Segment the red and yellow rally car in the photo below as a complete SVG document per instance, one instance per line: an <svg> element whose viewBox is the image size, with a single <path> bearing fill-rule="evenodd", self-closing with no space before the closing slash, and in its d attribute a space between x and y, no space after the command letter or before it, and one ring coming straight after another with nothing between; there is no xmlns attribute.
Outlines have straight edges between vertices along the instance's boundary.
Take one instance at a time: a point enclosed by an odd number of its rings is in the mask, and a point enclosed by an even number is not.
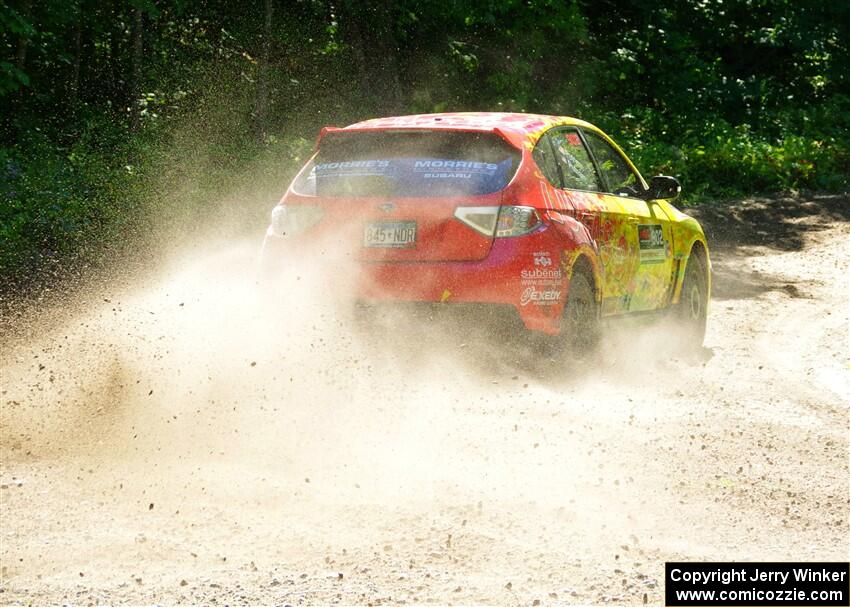
<svg viewBox="0 0 850 607"><path fill-rule="evenodd" d="M685 324L693 343L702 344L710 289L710 262L705 236L698 222L669 204L681 190L674 177L654 176L648 184L620 148L597 127L574 118L514 113L449 113L372 119L343 128L327 127L321 131L316 151L274 209L263 247L264 265L269 268L305 241L333 233L334 242L356 259L360 275L356 298L368 301L468 303L510 306L529 330L563 336L565 342L583 345L595 340L600 319L626 314L671 311Z"/></svg>

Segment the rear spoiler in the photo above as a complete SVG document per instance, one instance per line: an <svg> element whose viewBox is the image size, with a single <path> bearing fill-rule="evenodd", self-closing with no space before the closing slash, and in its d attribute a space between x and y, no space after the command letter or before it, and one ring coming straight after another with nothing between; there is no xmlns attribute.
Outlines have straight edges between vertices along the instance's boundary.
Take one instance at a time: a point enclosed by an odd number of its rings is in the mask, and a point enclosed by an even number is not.
<svg viewBox="0 0 850 607"><path fill-rule="evenodd" d="M344 129L340 127L332 126L324 126L320 131L320 132L316 139L315 148L318 149L321 141L325 135L329 133L343 131Z"/></svg>
<svg viewBox="0 0 850 607"><path fill-rule="evenodd" d="M500 137L513 147L522 150L525 137L520 133L509 131L504 131L499 126L488 129L474 129L454 128L448 127L436 129L432 128L414 127L395 127L391 129L381 128L383 129L365 128L359 129L345 128L333 126L325 126L320 131L315 144L315 149L319 148L321 142L326 135L341 132L361 132L381 130L391 130L395 131L408 130L414 131L429 130L442 130L446 131L494 133Z"/></svg>

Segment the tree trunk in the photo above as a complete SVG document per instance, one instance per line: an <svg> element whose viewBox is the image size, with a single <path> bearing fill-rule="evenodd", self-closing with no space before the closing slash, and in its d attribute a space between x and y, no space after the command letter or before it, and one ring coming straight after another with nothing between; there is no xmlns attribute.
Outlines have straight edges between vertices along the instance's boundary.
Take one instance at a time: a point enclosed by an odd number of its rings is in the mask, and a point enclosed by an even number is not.
<svg viewBox="0 0 850 607"><path fill-rule="evenodd" d="M361 86L367 90L371 90L371 74L364 50L367 44L364 38L363 31L360 21L360 16L355 7L347 6L347 14L343 17L346 21L345 25L348 31L349 44L352 50Z"/></svg>
<svg viewBox="0 0 850 607"><path fill-rule="evenodd" d="M25 35L21 35L18 40L15 58L15 65L18 70L24 71L29 41L28 37ZM31 0L23 0L21 7L21 13L25 19L29 19L31 11Z"/></svg>
<svg viewBox="0 0 850 607"><path fill-rule="evenodd" d="M262 142L267 131L269 87L269 68L272 32L273 5L271 0L264 0L264 25L262 37L262 49L259 64L255 110L255 131L258 142Z"/></svg>
<svg viewBox="0 0 850 607"><path fill-rule="evenodd" d="M69 102L72 112L76 107L79 100L80 74L81 66L82 42L82 7L78 5L78 9L74 26L73 38L74 52L71 79L69 85Z"/></svg>
<svg viewBox="0 0 850 607"><path fill-rule="evenodd" d="M0 112L0 132L5 137L13 132L19 110L25 105L25 101L29 94L27 87L19 84L16 90L8 97L9 112L4 103ZM14 65L21 73L26 73L26 63L28 47L30 42L28 35L24 33L18 37L14 55ZM20 13L23 18L34 25L31 15L31 0L21 0Z"/></svg>
<svg viewBox="0 0 850 607"><path fill-rule="evenodd" d="M394 110L400 108L403 94L400 78L399 53L398 41L395 34L395 21L393 15L393 2L389 0L383 0L381 8L382 20L382 31L378 41L382 48L384 57L383 70L383 75L386 80L387 95Z"/></svg>
<svg viewBox="0 0 850 607"><path fill-rule="evenodd" d="M352 51L355 66L359 75L361 90L367 91L367 96L377 100L384 111L398 110L402 94L397 58L398 52L398 44L395 36L392 3L388 0L371 0L367 2L351 1L342 4L340 20L343 24L345 38Z"/></svg>
<svg viewBox="0 0 850 607"><path fill-rule="evenodd" d="M130 88L132 97L130 107L130 121L133 129L138 129L140 119L139 110L139 101L141 94L141 77L143 54L143 13L141 7L137 5L134 10L134 21L132 55L132 75Z"/></svg>

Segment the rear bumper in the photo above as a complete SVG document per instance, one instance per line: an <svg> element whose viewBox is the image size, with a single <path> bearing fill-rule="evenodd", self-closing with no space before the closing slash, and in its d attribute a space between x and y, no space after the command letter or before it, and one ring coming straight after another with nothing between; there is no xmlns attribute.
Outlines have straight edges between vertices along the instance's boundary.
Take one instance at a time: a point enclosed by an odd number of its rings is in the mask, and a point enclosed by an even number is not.
<svg viewBox="0 0 850 607"><path fill-rule="evenodd" d="M487 257L481 261L446 262L355 262L353 270L355 274L351 295L352 299L368 303L411 302L424 302L445 304L489 304L512 307L527 329L552 334L559 334L561 317L567 294L567 283L561 255L564 245L555 230L545 226L540 230L521 237L495 239ZM287 259L296 260L304 256L303 245L298 244L299 238L284 239L268 235L263 246L262 264L264 272L272 273Z"/></svg>

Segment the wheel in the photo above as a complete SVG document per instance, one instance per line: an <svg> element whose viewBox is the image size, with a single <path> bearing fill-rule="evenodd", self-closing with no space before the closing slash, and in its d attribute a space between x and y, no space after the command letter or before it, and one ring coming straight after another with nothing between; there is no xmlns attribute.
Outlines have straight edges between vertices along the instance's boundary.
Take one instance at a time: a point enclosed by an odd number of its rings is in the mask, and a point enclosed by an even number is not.
<svg viewBox="0 0 850 607"><path fill-rule="evenodd" d="M680 298L676 312L677 319L684 333L685 346L697 349L703 345L706 330L707 316L708 288L707 273L704 260L698 255L691 254L687 264Z"/></svg>
<svg viewBox="0 0 850 607"><path fill-rule="evenodd" d="M561 328L562 342L571 353L579 355L584 355L593 351L598 344L600 335L600 327L596 299L591 280L583 270L575 270L570 280L567 301L564 308Z"/></svg>

